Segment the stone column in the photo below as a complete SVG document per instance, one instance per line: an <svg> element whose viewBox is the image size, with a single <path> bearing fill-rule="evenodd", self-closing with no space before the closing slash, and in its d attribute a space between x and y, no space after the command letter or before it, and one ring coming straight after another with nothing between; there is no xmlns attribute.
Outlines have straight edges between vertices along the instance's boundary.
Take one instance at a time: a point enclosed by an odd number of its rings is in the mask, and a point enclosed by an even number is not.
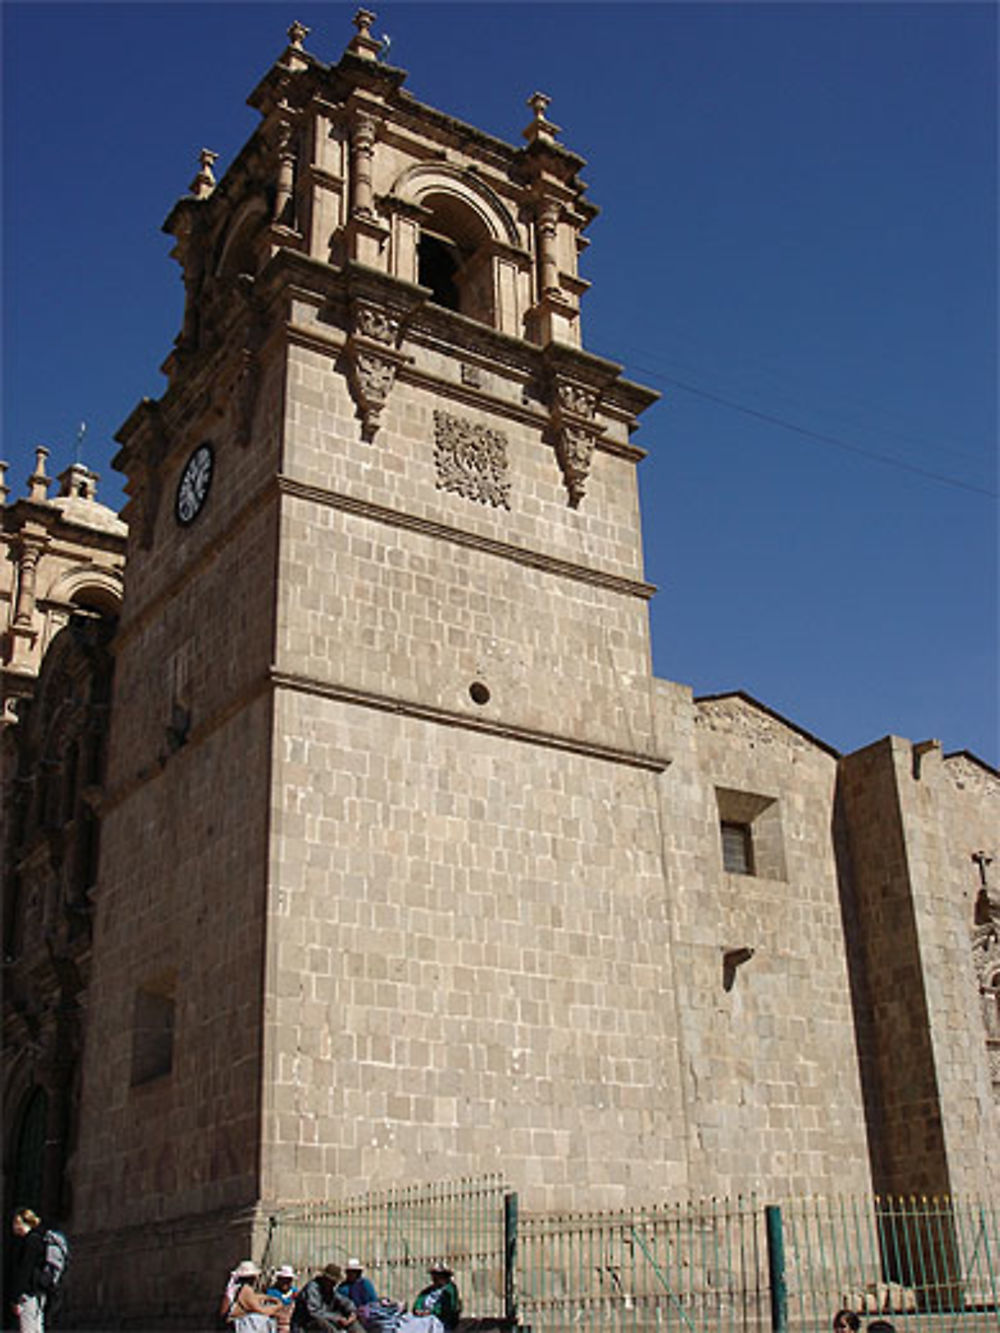
<svg viewBox="0 0 1000 1333"><path fill-rule="evenodd" d="M372 169L376 131L376 121L370 114L358 112L352 125L351 132L352 156L351 161L352 215L371 218L374 214Z"/></svg>
<svg viewBox="0 0 1000 1333"><path fill-rule="evenodd" d="M35 605L36 578L38 562L45 542L23 538L18 562L19 580L14 621L14 629L30 629Z"/></svg>
<svg viewBox="0 0 1000 1333"><path fill-rule="evenodd" d="M559 290L556 243L559 214L559 206L553 201L545 201L540 209L536 223L538 240L540 296L558 294Z"/></svg>

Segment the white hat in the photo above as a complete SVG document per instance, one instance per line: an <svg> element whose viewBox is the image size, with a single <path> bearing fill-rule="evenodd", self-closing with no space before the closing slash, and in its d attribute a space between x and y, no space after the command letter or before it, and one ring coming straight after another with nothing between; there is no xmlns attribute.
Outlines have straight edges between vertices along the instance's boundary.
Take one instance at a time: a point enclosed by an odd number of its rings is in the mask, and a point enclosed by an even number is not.
<svg viewBox="0 0 1000 1333"><path fill-rule="evenodd" d="M363 1266L359 1258L353 1257L348 1259L345 1265L345 1269L349 1271L354 1270L363 1271Z"/></svg>
<svg viewBox="0 0 1000 1333"><path fill-rule="evenodd" d="M275 1278L286 1277L294 1279L296 1275L294 1268L290 1265L285 1264L279 1267L274 1274Z"/></svg>
<svg viewBox="0 0 1000 1333"><path fill-rule="evenodd" d="M259 1268L250 1260L244 1260L236 1268L233 1275L238 1278L254 1278L259 1276Z"/></svg>

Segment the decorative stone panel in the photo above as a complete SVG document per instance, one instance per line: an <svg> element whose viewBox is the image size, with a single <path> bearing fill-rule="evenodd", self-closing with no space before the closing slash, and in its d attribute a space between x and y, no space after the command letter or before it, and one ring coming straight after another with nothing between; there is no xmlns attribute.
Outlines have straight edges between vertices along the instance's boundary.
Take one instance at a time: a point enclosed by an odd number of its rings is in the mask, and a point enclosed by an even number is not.
<svg viewBox="0 0 1000 1333"><path fill-rule="evenodd" d="M439 409L435 414L435 456L438 489L453 491L475 501L509 509L511 488L506 436L500 431L460 418Z"/></svg>

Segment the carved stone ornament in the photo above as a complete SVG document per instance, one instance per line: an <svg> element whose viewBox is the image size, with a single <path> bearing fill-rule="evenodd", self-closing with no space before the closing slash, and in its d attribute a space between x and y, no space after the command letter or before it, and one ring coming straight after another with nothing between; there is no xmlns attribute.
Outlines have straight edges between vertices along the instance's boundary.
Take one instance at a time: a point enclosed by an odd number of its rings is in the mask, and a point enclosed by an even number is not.
<svg viewBox="0 0 1000 1333"><path fill-rule="evenodd" d="M1000 799L1000 782L995 774L971 760L962 753L946 757L944 769L956 790L967 791L983 796L988 796L995 800Z"/></svg>
<svg viewBox="0 0 1000 1333"><path fill-rule="evenodd" d="M237 442L244 448L250 445L252 437L252 429L260 382L259 362L256 356L250 349L244 348L241 354L240 364L234 385L233 402L235 417L235 431Z"/></svg>
<svg viewBox="0 0 1000 1333"><path fill-rule="evenodd" d="M594 451L602 429L595 420L600 394L597 388L568 377L556 370L551 376L548 386L551 431L558 460L564 476L571 508L577 508L584 496L592 465Z"/></svg>
<svg viewBox="0 0 1000 1333"><path fill-rule="evenodd" d="M351 359L351 384L362 425L362 437L370 443L379 427L381 414L394 384L397 368L395 361L370 350L355 347Z"/></svg>
<svg viewBox="0 0 1000 1333"><path fill-rule="evenodd" d="M437 488L455 492L469 499L497 507L510 508L510 484L506 437L502 432L474 423L438 409L435 414L435 461L438 475Z"/></svg>
<svg viewBox="0 0 1000 1333"><path fill-rule="evenodd" d="M770 746L775 745L798 751L806 751L809 747L806 741L794 731L737 697L715 699L704 699L697 702L695 717L696 725L718 733L733 735L753 746L760 745Z"/></svg>
<svg viewBox="0 0 1000 1333"><path fill-rule="evenodd" d="M563 425L556 429L556 452L565 480L571 508L577 508L584 495L591 468L596 439L592 430L576 425Z"/></svg>
<svg viewBox="0 0 1000 1333"><path fill-rule="evenodd" d="M395 345L401 326L400 318L394 313L380 307L364 303L358 303L355 312L355 323L356 331L365 337L387 345Z"/></svg>
<svg viewBox="0 0 1000 1333"><path fill-rule="evenodd" d="M972 942L973 958L980 994L990 1077L994 1099L1000 1104L1000 930L995 919L975 928Z"/></svg>
<svg viewBox="0 0 1000 1333"><path fill-rule="evenodd" d="M598 395L596 391L588 387L571 382L564 381L558 384L557 389L560 408L564 411L592 420L595 414L598 400Z"/></svg>

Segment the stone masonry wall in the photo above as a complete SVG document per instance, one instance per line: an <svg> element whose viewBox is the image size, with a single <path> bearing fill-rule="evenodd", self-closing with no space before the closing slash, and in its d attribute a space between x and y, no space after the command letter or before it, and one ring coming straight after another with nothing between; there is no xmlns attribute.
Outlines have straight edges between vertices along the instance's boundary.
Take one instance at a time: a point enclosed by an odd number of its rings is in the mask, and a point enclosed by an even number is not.
<svg viewBox="0 0 1000 1333"><path fill-rule="evenodd" d="M263 697L200 742L180 750L161 773L108 813L103 828L104 875L96 920L78 1150L73 1166L75 1190L74 1225L82 1235L157 1224L247 1204L257 1197L261 1021L260 993L265 906L266 782L270 736L270 702ZM168 1073L136 1084L137 992L146 987L174 996L173 1059Z"/></svg>
<svg viewBox="0 0 1000 1333"><path fill-rule="evenodd" d="M277 710L269 936L264 1187L268 1198L347 1194L401 1180L423 1180L502 1169L532 1207L613 1206L684 1189L685 1155L678 1091L670 945L666 927L653 776L639 768L282 689Z"/></svg>
<svg viewBox="0 0 1000 1333"><path fill-rule="evenodd" d="M981 875L971 856L982 850L996 862L1000 824L1000 779L986 769L958 756L945 760L938 745L915 747L895 741L882 752L892 758L906 844L936 1080L951 1192L966 1197L1000 1188L1000 1107L991 1087L982 997L973 959L972 940Z"/></svg>
<svg viewBox="0 0 1000 1333"><path fill-rule="evenodd" d="M658 747L671 755L672 763L660 780L666 891L675 959L675 989L692 1194L764 1193L775 1196L864 1192L870 1183L838 885L831 835L836 758L822 747L738 695L693 703L687 688L657 680ZM723 868L719 820L749 821L759 863L755 874L729 874ZM754 956L726 972L724 952L752 948ZM772 804L755 816L763 798Z"/></svg>

